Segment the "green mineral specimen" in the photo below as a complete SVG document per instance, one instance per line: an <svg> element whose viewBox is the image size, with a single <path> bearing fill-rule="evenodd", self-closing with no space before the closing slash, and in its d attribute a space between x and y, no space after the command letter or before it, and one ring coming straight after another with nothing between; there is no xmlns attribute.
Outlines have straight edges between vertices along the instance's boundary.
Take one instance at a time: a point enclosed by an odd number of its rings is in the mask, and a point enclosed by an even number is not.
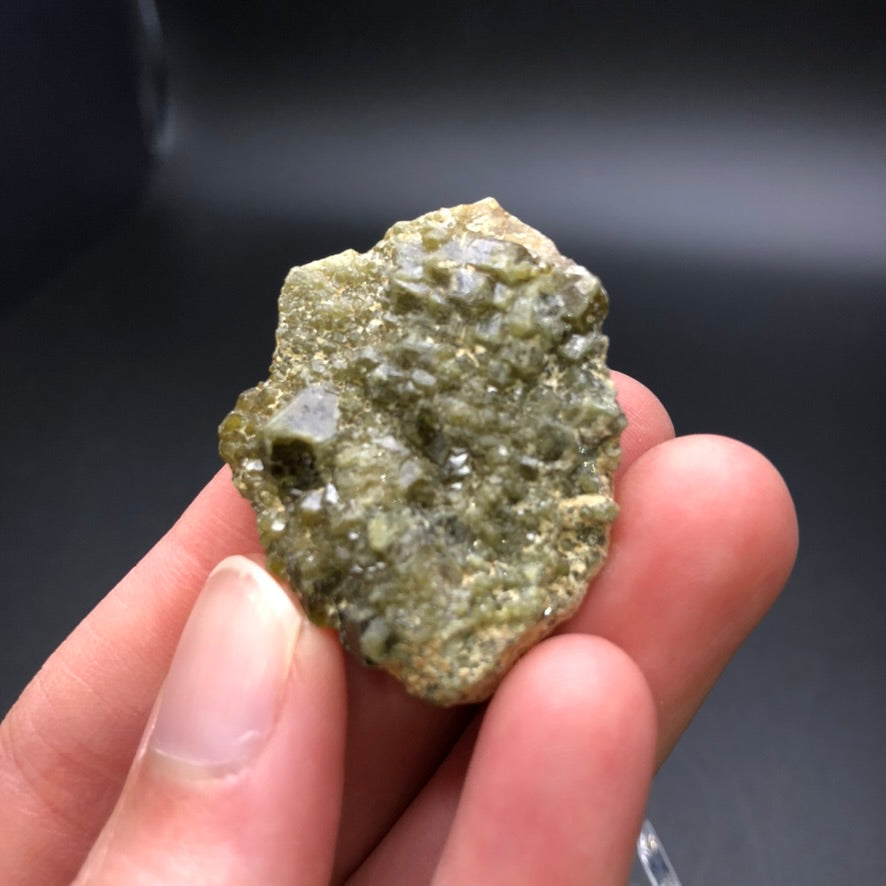
<svg viewBox="0 0 886 886"><path fill-rule="evenodd" d="M552 242L487 199L395 224L375 247L362 255L352 250L290 270L280 297L277 341L269 379L244 392L220 427L220 455L231 465L237 489L252 502L270 570L287 579L313 621L336 628L346 646L368 664L380 666L402 681L409 692L442 705L483 700L520 655L575 611L606 554L610 524L616 515L611 476L620 459L619 435L625 424L606 365L607 338L600 332L609 301L597 278L559 254Z"/></svg>

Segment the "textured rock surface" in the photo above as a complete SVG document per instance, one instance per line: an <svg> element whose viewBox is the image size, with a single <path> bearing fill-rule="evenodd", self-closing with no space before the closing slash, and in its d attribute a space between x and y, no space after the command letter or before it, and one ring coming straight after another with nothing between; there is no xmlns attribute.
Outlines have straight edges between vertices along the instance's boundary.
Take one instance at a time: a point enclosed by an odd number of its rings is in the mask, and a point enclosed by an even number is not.
<svg viewBox="0 0 886 886"><path fill-rule="evenodd" d="M345 645L368 663L386 668L413 693L440 704L482 700L521 653L575 611L606 553L609 525L617 513L610 486L624 423L605 364L607 340L600 332L609 302L596 277L558 253L552 242L487 199L394 225L368 253L346 252L291 270L282 289L277 344L268 380L242 394L220 428L221 455L232 467L237 488L253 503L270 569L288 579L313 620L337 628Z"/></svg>

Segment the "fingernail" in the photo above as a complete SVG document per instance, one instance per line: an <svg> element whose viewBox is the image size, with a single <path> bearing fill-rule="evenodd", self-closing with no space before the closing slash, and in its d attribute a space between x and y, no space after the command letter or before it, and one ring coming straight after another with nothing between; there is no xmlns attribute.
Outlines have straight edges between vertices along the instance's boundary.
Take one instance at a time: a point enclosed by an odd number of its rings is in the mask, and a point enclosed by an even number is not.
<svg viewBox="0 0 886 886"><path fill-rule="evenodd" d="M147 751L179 763L210 770L236 770L256 756L274 727L303 619L278 583L250 559L238 556L223 560L209 577L186 624L160 695Z"/></svg>

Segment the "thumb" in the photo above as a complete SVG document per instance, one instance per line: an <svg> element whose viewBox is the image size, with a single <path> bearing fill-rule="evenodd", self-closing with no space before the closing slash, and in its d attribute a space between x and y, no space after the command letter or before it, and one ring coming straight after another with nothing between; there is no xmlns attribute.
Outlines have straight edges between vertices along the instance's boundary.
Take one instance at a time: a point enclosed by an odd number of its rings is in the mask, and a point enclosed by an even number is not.
<svg viewBox="0 0 886 886"><path fill-rule="evenodd" d="M143 740L117 805L79 874L76 884L228 884L327 883L330 874L341 799L345 709L344 675L340 651L333 637L310 624L277 582L248 558L234 556L223 561L210 575L187 622Z"/></svg>

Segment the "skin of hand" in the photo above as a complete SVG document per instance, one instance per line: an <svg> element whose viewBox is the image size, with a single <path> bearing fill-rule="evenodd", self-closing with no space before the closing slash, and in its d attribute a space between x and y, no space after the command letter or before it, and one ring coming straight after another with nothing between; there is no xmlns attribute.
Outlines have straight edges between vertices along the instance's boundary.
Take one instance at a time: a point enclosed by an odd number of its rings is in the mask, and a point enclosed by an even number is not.
<svg viewBox="0 0 886 886"><path fill-rule="evenodd" d="M613 373L629 425L622 438L623 460L616 479L620 509L608 559L576 617L521 659L486 706L439 710L406 695L386 674L361 668L344 655L332 634L311 625L281 586L243 553L259 551L251 508L236 493L224 468L205 488L170 531L82 622L39 671L0 726L0 882L11 884L222 884L625 883L652 773L665 758L738 646L763 616L787 580L796 554L798 528L791 498L779 474L763 456L735 440L703 435L675 438L668 414L650 391L627 376Z"/></svg>

